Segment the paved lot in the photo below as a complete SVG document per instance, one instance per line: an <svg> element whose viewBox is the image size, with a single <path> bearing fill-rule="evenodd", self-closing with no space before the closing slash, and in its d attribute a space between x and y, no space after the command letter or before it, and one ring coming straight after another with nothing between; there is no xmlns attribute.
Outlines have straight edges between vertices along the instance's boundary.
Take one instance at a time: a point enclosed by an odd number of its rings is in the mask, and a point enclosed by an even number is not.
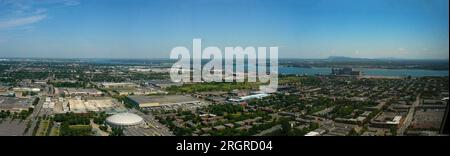
<svg viewBox="0 0 450 156"><path fill-rule="evenodd" d="M9 119L1 119L0 128L0 136L22 136L23 133L26 127L26 120L21 121L18 119L13 120Z"/></svg>

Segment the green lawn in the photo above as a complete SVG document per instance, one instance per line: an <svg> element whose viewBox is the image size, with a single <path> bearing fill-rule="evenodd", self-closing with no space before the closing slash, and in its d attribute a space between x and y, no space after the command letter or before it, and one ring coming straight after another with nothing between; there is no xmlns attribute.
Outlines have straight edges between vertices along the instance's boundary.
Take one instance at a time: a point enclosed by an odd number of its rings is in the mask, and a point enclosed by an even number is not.
<svg viewBox="0 0 450 156"><path fill-rule="evenodd" d="M51 129L50 136L59 136L60 131L58 127L54 127Z"/></svg>
<svg viewBox="0 0 450 156"><path fill-rule="evenodd" d="M69 128L74 129L91 129L91 126L89 125L70 125Z"/></svg>
<svg viewBox="0 0 450 156"><path fill-rule="evenodd" d="M46 135L48 130L49 130L49 126L50 122L49 120L43 120L39 123L39 127L36 133L36 136L44 136Z"/></svg>

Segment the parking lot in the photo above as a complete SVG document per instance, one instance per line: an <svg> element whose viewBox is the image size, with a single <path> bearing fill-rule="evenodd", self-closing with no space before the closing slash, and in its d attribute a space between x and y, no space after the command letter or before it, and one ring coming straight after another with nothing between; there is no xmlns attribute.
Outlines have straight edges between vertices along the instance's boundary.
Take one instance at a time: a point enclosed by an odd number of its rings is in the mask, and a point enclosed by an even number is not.
<svg viewBox="0 0 450 156"><path fill-rule="evenodd" d="M27 124L25 120L24 121L20 121L19 119L12 120L8 118L9 119L0 119L0 136L22 136L23 133L26 127L26 123ZM29 131L32 131L30 128Z"/></svg>

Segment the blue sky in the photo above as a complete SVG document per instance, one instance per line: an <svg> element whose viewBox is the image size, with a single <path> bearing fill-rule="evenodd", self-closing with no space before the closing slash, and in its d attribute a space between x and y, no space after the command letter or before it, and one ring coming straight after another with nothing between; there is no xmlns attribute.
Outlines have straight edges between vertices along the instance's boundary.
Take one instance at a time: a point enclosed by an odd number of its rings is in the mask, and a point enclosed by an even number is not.
<svg viewBox="0 0 450 156"><path fill-rule="evenodd" d="M217 46L223 50L225 46L250 46L261 47L278 46L280 58L325 58L329 56L341 56L375 58L383 58L440 59L449 57L449 15L448 0L150 0L0 0L0 57L31 57L108 58L168 58L171 49L177 46L192 47L192 38L202 38L202 47Z"/></svg>

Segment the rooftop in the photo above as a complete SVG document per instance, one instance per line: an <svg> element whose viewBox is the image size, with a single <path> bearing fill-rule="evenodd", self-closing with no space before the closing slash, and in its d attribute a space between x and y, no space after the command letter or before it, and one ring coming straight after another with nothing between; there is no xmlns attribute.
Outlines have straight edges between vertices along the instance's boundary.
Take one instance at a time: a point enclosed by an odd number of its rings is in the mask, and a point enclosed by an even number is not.
<svg viewBox="0 0 450 156"><path fill-rule="evenodd" d="M129 98L139 104L150 103L170 104L173 103L182 103L189 102L198 101L198 100L194 98L189 96L177 95L165 95L163 96L129 96Z"/></svg>

